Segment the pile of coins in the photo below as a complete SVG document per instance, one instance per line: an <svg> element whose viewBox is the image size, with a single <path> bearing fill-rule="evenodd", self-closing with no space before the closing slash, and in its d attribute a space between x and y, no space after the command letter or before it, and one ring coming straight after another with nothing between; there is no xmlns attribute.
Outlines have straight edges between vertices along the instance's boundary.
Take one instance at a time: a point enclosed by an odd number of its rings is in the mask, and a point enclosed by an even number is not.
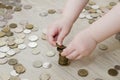
<svg viewBox="0 0 120 80"><path fill-rule="evenodd" d="M10 78L12 77L13 79L13 77L17 77L18 78L20 74L23 74L26 70L26 69L22 64L18 63L18 60L13 58L12 58L8 60L8 63L11 67L12 65L14 70L10 72L11 77L9 78L11 80L13 80Z"/></svg>
<svg viewBox="0 0 120 80"><path fill-rule="evenodd" d="M111 9L113 9L111 8L117 4L114 2L110 2L108 6L103 7L98 5L92 0L90 0L87 6L83 9L82 14L81 12L79 18L82 19L87 19L89 23L90 24L91 24L105 14Z"/></svg>
<svg viewBox="0 0 120 80"><path fill-rule="evenodd" d="M66 66L70 64L69 58L68 60L65 56L61 56L61 51L62 53L63 49L67 48L63 45L60 45L56 43L57 49L57 50L59 53L59 58L58 63L63 66Z"/></svg>

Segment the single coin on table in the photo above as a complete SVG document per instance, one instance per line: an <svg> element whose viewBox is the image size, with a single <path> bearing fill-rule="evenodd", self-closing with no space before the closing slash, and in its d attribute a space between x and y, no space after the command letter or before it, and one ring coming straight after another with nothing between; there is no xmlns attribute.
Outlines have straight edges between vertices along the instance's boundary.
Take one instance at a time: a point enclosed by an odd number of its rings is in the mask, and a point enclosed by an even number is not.
<svg viewBox="0 0 120 80"><path fill-rule="evenodd" d="M104 44L102 44L98 45L99 49L102 50L107 50L108 48L108 46Z"/></svg>
<svg viewBox="0 0 120 80"><path fill-rule="evenodd" d="M117 70L120 70L120 65L116 65L113 67Z"/></svg>
<svg viewBox="0 0 120 80"><path fill-rule="evenodd" d="M12 56L16 54L14 50L12 49L11 49L6 53L8 56Z"/></svg>
<svg viewBox="0 0 120 80"><path fill-rule="evenodd" d="M13 23L9 24L9 27L12 28L16 28L17 26L17 24L16 23Z"/></svg>
<svg viewBox="0 0 120 80"><path fill-rule="evenodd" d="M6 53L4 53L0 52L0 59L1 59L6 57Z"/></svg>
<svg viewBox="0 0 120 80"><path fill-rule="evenodd" d="M55 56L56 53L52 51L50 51L46 53L46 56L51 57Z"/></svg>
<svg viewBox="0 0 120 80"><path fill-rule="evenodd" d="M27 36L23 33L19 33L21 34L17 34L17 38L22 38L23 39Z"/></svg>
<svg viewBox="0 0 120 80"><path fill-rule="evenodd" d="M31 41L37 41L38 40L38 36L36 35L31 35L27 38Z"/></svg>
<svg viewBox="0 0 120 80"><path fill-rule="evenodd" d="M13 66L14 70L19 74L21 74L25 72L26 71L25 67L21 64L17 64Z"/></svg>
<svg viewBox="0 0 120 80"><path fill-rule="evenodd" d="M44 17L48 16L48 13L45 9L44 11L42 10L39 14L39 16Z"/></svg>
<svg viewBox="0 0 120 80"><path fill-rule="evenodd" d="M42 40L46 40L47 38L46 34L41 34L41 38Z"/></svg>
<svg viewBox="0 0 120 80"><path fill-rule="evenodd" d="M12 70L10 73L10 75L16 77L14 76L19 76L18 72L17 74L15 70Z"/></svg>
<svg viewBox="0 0 120 80"><path fill-rule="evenodd" d="M22 50L26 48L27 47L26 44L22 43L24 44L19 44L18 47L21 51Z"/></svg>
<svg viewBox="0 0 120 80"><path fill-rule="evenodd" d="M16 65L18 62L18 60L14 58L12 58L8 60L8 64L11 65Z"/></svg>
<svg viewBox="0 0 120 80"><path fill-rule="evenodd" d="M17 76L9 76L11 77L7 80L22 80Z"/></svg>
<svg viewBox="0 0 120 80"><path fill-rule="evenodd" d="M8 60L7 58L2 58L4 59L0 59L0 65L6 64Z"/></svg>
<svg viewBox="0 0 120 80"><path fill-rule="evenodd" d="M56 10L54 9L49 9L48 12L50 14L55 14L56 12Z"/></svg>
<svg viewBox="0 0 120 80"><path fill-rule="evenodd" d="M42 80L50 80L51 77L50 74L46 73L42 73L42 75L41 73L39 79Z"/></svg>
<svg viewBox="0 0 120 80"><path fill-rule="evenodd" d="M16 40L15 38L15 43L19 45L20 44L24 43L24 39L18 38Z"/></svg>
<svg viewBox="0 0 120 80"><path fill-rule="evenodd" d="M118 71L115 69L111 68L108 70L108 74L111 76L117 76L118 75Z"/></svg>
<svg viewBox="0 0 120 80"><path fill-rule="evenodd" d="M29 42L28 45L30 48L34 48L38 46L37 42Z"/></svg>
<svg viewBox="0 0 120 80"><path fill-rule="evenodd" d="M44 62L43 64L43 68L47 69L52 67L52 64L49 62Z"/></svg>
<svg viewBox="0 0 120 80"><path fill-rule="evenodd" d="M27 29L26 28L23 32L26 34L30 34L31 32L31 30Z"/></svg>
<svg viewBox="0 0 120 80"><path fill-rule="evenodd" d="M28 4L24 5L23 8L27 10L32 8L32 5Z"/></svg>
<svg viewBox="0 0 120 80"><path fill-rule="evenodd" d="M40 49L38 48L34 48L32 51L33 56L34 55L36 55L40 54Z"/></svg>
<svg viewBox="0 0 120 80"><path fill-rule="evenodd" d="M15 27L14 32L19 33L23 32L23 30L24 30L22 26L16 28Z"/></svg>
<svg viewBox="0 0 120 80"><path fill-rule="evenodd" d="M88 75L88 71L85 69L81 69L78 71L78 75L82 77L86 77Z"/></svg>
<svg viewBox="0 0 120 80"><path fill-rule="evenodd" d="M1 52L5 53L9 51L11 49L7 46L2 46L4 47L0 47L0 52Z"/></svg>
<svg viewBox="0 0 120 80"><path fill-rule="evenodd" d="M42 67L42 62L39 60L37 60L33 62L33 67L38 68Z"/></svg>
<svg viewBox="0 0 120 80"><path fill-rule="evenodd" d="M34 25L32 24L26 24L25 28L28 29L33 29L34 27Z"/></svg>

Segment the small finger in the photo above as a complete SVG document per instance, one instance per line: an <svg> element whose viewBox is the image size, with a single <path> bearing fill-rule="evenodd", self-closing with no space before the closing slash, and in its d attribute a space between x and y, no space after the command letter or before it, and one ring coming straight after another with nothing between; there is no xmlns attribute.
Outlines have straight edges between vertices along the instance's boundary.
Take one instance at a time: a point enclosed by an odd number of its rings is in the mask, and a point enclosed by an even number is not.
<svg viewBox="0 0 120 80"><path fill-rule="evenodd" d="M79 54L77 51L73 51L70 55L66 56L68 59L73 60L80 55Z"/></svg>

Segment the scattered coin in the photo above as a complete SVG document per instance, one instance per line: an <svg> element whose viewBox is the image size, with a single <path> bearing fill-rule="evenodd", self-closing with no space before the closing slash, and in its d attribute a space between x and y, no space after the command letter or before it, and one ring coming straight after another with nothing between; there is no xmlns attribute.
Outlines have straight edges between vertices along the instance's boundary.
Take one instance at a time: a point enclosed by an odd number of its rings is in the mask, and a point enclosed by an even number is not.
<svg viewBox="0 0 120 80"><path fill-rule="evenodd" d="M17 24L16 23L12 23L8 26L11 28L16 28L17 26Z"/></svg>
<svg viewBox="0 0 120 80"><path fill-rule="evenodd" d="M37 60L33 62L33 67L38 68L42 67L42 62L39 60Z"/></svg>
<svg viewBox="0 0 120 80"><path fill-rule="evenodd" d="M10 72L10 75L14 77L19 76L18 72L17 74L15 70L14 70Z"/></svg>
<svg viewBox="0 0 120 80"><path fill-rule="evenodd" d="M79 17L81 19L85 18L86 15L83 13L81 13Z"/></svg>
<svg viewBox="0 0 120 80"><path fill-rule="evenodd" d="M6 53L10 56L12 56L16 54L14 50L12 49L11 49Z"/></svg>
<svg viewBox="0 0 120 80"><path fill-rule="evenodd" d="M82 77L86 77L88 75L88 71L85 69L81 69L78 71L78 75Z"/></svg>
<svg viewBox="0 0 120 80"><path fill-rule="evenodd" d="M14 48L18 48L18 44L15 43L14 45L10 46L9 47L9 48L14 49Z"/></svg>
<svg viewBox="0 0 120 80"><path fill-rule="evenodd" d="M6 53L4 53L0 52L0 59L1 59L6 57Z"/></svg>
<svg viewBox="0 0 120 80"><path fill-rule="evenodd" d="M18 48L14 48L15 53L19 53L20 51L20 49Z"/></svg>
<svg viewBox="0 0 120 80"><path fill-rule="evenodd" d="M87 13L86 18L90 20L91 19L93 19L91 15L89 13L88 15Z"/></svg>
<svg viewBox="0 0 120 80"><path fill-rule="evenodd" d="M10 32L10 28L7 26L5 27L3 27L2 32L6 32L4 33Z"/></svg>
<svg viewBox="0 0 120 80"><path fill-rule="evenodd" d="M89 24L91 24L96 21L94 19L90 19L92 20L89 20Z"/></svg>
<svg viewBox="0 0 120 80"><path fill-rule="evenodd" d="M16 65L18 62L18 60L14 58L10 59L8 61L9 66L10 65Z"/></svg>
<svg viewBox="0 0 120 80"><path fill-rule="evenodd" d="M8 60L6 59L8 58L2 58L4 59L0 59L0 65L6 64Z"/></svg>
<svg viewBox="0 0 120 80"><path fill-rule="evenodd" d="M46 53L46 56L51 57L55 56L56 53L52 51L50 51Z"/></svg>
<svg viewBox="0 0 120 80"><path fill-rule="evenodd" d="M49 9L48 12L50 14L52 14L56 13L56 10L54 9Z"/></svg>
<svg viewBox="0 0 120 80"><path fill-rule="evenodd" d="M37 45L37 42L29 42L28 45L30 48L34 48L37 47L38 43Z"/></svg>
<svg viewBox="0 0 120 80"><path fill-rule="evenodd" d="M26 71L25 67L21 64L17 64L15 65L14 66L14 70L19 74L21 74L25 72Z"/></svg>
<svg viewBox="0 0 120 80"><path fill-rule="evenodd" d="M45 69L51 68L52 64L48 62L44 62L43 64L43 68L47 68Z"/></svg>
<svg viewBox="0 0 120 80"><path fill-rule="evenodd" d="M22 10L22 8L20 7L16 7L15 6L14 11L18 12Z"/></svg>
<svg viewBox="0 0 120 80"><path fill-rule="evenodd" d="M46 73L42 73L39 78L41 80L50 80L51 77L50 74Z"/></svg>
<svg viewBox="0 0 120 80"><path fill-rule="evenodd" d="M45 29L42 29L42 33L45 34L47 34L47 28L43 28Z"/></svg>
<svg viewBox="0 0 120 80"><path fill-rule="evenodd" d="M6 45L6 41L2 40L0 40L0 47L2 47Z"/></svg>
<svg viewBox="0 0 120 80"><path fill-rule="evenodd" d="M36 55L40 54L40 49L38 48L34 48L32 51L33 56L34 55Z"/></svg>
<svg viewBox="0 0 120 80"><path fill-rule="evenodd" d="M109 4L110 6L114 6L118 3L114 2L110 2Z"/></svg>
<svg viewBox="0 0 120 80"><path fill-rule="evenodd" d="M5 36L6 34L4 32L0 31L0 38Z"/></svg>
<svg viewBox="0 0 120 80"><path fill-rule="evenodd" d="M7 44L9 46L11 46L15 45L15 42L13 41L8 41Z"/></svg>
<svg viewBox="0 0 120 80"><path fill-rule="evenodd" d="M108 48L109 47L104 44L101 44L98 46L100 50L107 50Z"/></svg>
<svg viewBox="0 0 120 80"><path fill-rule="evenodd" d="M11 49L7 46L2 46L4 47L0 47L0 52L1 52L5 53L9 51Z"/></svg>
<svg viewBox="0 0 120 80"><path fill-rule="evenodd" d="M48 12L44 10L45 11L41 11L39 14L39 16L44 17L46 17L48 14Z"/></svg>
<svg viewBox="0 0 120 80"><path fill-rule="evenodd" d="M16 36L19 38L24 39L26 37L24 33L21 33Z"/></svg>
<svg viewBox="0 0 120 80"><path fill-rule="evenodd" d="M112 68L108 70L108 74L111 76L117 76L118 75L118 71L116 69L112 69Z"/></svg>
<svg viewBox="0 0 120 80"><path fill-rule="evenodd" d="M97 80L102 80L104 79L98 78L94 79Z"/></svg>
<svg viewBox="0 0 120 80"><path fill-rule="evenodd" d="M17 76L12 76L7 80L22 80Z"/></svg>
<svg viewBox="0 0 120 80"><path fill-rule="evenodd" d="M14 32L19 33L23 32L23 26L22 28L21 26L16 28L15 27Z"/></svg>
<svg viewBox="0 0 120 80"><path fill-rule="evenodd" d="M39 27L33 27L32 31L35 32L39 30Z"/></svg>
<svg viewBox="0 0 120 80"><path fill-rule="evenodd" d="M116 65L113 67L117 70L120 70L120 65Z"/></svg>
<svg viewBox="0 0 120 80"><path fill-rule="evenodd" d="M30 24L28 24L24 27L26 27L26 29L33 29L34 25Z"/></svg>
<svg viewBox="0 0 120 80"><path fill-rule="evenodd" d="M94 9L99 9L100 8L99 5L94 5L90 7Z"/></svg>
<svg viewBox="0 0 120 80"><path fill-rule="evenodd" d="M8 37L7 40L7 41L11 41L10 42L15 40L15 37L11 36L12 37Z"/></svg>
<svg viewBox="0 0 120 80"><path fill-rule="evenodd" d="M28 4L26 5L24 5L23 8L28 10L29 9L33 8L32 7L32 5Z"/></svg>
<svg viewBox="0 0 120 80"><path fill-rule="evenodd" d="M8 37L13 36L13 32L9 31L11 32L7 32L5 35Z"/></svg>
<svg viewBox="0 0 120 80"><path fill-rule="evenodd" d="M0 26L1 28L5 26L7 23L6 21L0 21Z"/></svg>
<svg viewBox="0 0 120 80"><path fill-rule="evenodd" d="M32 33L31 32L31 30L27 29L26 28L23 32L26 34Z"/></svg>
<svg viewBox="0 0 120 80"><path fill-rule="evenodd" d="M24 44L19 44L18 47L21 51L22 50L26 48L27 47L26 44L22 43Z"/></svg>
<svg viewBox="0 0 120 80"><path fill-rule="evenodd" d="M15 43L19 45L19 44L23 44L24 43L24 39L17 38L16 40L15 38Z"/></svg>
<svg viewBox="0 0 120 80"><path fill-rule="evenodd" d="M27 38L31 41L37 41L38 40L38 36L36 35L31 35Z"/></svg>

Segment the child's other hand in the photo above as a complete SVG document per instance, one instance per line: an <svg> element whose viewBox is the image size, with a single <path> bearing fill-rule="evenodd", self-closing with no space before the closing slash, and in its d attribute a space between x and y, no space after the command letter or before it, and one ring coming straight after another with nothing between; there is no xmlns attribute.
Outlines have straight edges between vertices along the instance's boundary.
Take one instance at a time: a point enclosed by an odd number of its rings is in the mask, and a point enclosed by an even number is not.
<svg viewBox="0 0 120 80"><path fill-rule="evenodd" d="M60 45L62 45L62 43L64 39L70 31L73 24L74 23L71 23L68 19L62 18L61 19L56 21L50 25L48 26L47 33L47 39L50 44L54 46L56 46L56 42Z"/></svg>
<svg viewBox="0 0 120 80"><path fill-rule="evenodd" d="M77 34L67 47L66 50L65 48L61 54L63 56L65 56L69 59L73 60L80 59L84 56L88 56L91 52L92 54L92 52L96 47L97 43L96 40L93 39L89 32L90 31L85 30Z"/></svg>

